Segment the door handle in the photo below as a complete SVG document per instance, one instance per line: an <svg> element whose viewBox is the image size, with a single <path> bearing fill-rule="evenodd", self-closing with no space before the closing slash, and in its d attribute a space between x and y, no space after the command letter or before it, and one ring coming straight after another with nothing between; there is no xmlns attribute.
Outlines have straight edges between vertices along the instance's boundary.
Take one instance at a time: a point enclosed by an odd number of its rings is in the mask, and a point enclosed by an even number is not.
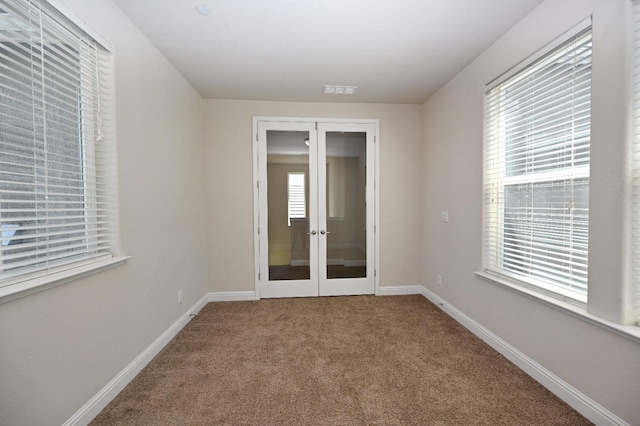
<svg viewBox="0 0 640 426"><path fill-rule="evenodd" d="M313 231L307 232L307 235L316 235L317 233L317 231L315 230L311 230Z"/></svg>
<svg viewBox="0 0 640 426"><path fill-rule="evenodd" d="M319 232L323 235L327 234L331 234L331 231L328 231L322 230Z"/></svg>

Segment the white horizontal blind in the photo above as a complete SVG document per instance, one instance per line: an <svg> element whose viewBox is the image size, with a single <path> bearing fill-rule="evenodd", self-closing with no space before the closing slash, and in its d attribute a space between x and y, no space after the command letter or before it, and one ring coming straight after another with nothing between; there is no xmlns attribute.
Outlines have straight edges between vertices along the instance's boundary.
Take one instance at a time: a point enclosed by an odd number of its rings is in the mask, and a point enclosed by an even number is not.
<svg viewBox="0 0 640 426"><path fill-rule="evenodd" d="M633 84L633 139L632 150L633 171L632 210L632 254L633 258L632 265L632 300L635 320L640 324L640 1L636 0L633 4L634 14L634 61Z"/></svg>
<svg viewBox="0 0 640 426"><path fill-rule="evenodd" d="M289 226L291 226L291 218L306 218L306 207L305 184L305 173L288 173L288 216Z"/></svg>
<svg viewBox="0 0 640 426"><path fill-rule="evenodd" d="M586 302L587 294L588 224L590 140L591 43L591 29L587 28L533 62L514 75L494 86L486 94L485 112L484 247L484 267L487 272L506 276L523 285L551 295Z"/></svg>
<svg viewBox="0 0 640 426"><path fill-rule="evenodd" d="M2 233L0 251L0 286L105 257L111 256L111 228L114 203L110 181L114 171L112 120L112 55L45 2L37 0L0 0L0 152L0 222Z"/></svg>

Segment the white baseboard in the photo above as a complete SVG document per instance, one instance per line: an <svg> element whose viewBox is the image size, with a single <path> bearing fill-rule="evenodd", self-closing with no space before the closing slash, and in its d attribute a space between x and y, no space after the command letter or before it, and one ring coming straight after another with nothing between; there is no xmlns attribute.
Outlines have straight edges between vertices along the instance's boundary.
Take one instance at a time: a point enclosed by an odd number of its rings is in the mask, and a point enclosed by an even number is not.
<svg viewBox="0 0 640 426"><path fill-rule="evenodd" d="M209 293L203 297L165 331L140 354L93 397L70 418L62 426L84 426L90 423L134 378L176 335L193 317L193 314L197 314L209 301Z"/></svg>
<svg viewBox="0 0 640 426"><path fill-rule="evenodd" d="M211 292L206 295L208 302L236 301L250 301L258 299L255 291L230 291L228 292Z"/></svg>
<svg viewBox="0 0 640 426"><path fill-rule="evenodd" d="M484 341L545 387L588 419L597 425L628 426L626 422L575 388L511 345L453 306L444 301L438 296L423 286L419 286L421 290L421 294L439 307L471 332Z"/></svg>
<svg viewBox="0 0 640 426"><path fill-rule="evenodd" d="M422 290L425 287L418 285L414 286L383 286L379 288L379 296L385 296L406 295L423 294Z"/></svg>

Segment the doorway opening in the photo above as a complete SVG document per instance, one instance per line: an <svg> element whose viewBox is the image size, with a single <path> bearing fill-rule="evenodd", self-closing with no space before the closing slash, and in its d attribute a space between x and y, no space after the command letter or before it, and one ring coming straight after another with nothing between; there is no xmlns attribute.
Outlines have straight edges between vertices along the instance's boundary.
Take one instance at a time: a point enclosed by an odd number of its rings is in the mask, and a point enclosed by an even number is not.
<svg viewBox="0 0 640 426"><path fill-rule="evenodd" d="M350 120L292 119L256 117L254 121L255 146L254 150L255 202L256 293L261 297L299 297L324 295L375 294L377 286L377 197L376 190L377 136L378 120Z"/></svg>

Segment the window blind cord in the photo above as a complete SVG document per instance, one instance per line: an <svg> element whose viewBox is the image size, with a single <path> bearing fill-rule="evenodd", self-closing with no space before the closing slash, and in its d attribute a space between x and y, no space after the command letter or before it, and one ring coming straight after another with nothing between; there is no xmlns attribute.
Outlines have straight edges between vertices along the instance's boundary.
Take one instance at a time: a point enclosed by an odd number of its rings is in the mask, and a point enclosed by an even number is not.
<svg viewBox="0 0 640 426"><path fill-rule="evenodd" d="M38 39L40 46L40 60L41 68L40 75L42 110L42 126L43 160L44 192L45 216L44 221L46 235L50 233L50 227L48 210L49 178L48 154L48 129L46 115L46 110L47 106L46 102L45 57L45 42L44 35L45 33L43 19L43 12L39 1L30 3L37 13L38 21L38 26L40 33ZM37 149L34 149L34 167L37 171ZM48 251L50 247L49 238L45 236L45 246ZM38 194L36 189L36 208L41 207L41 203L37 201ZM35 148L37 138L35 130L34 133L34 148ZM36 127L36 115L34 110L34 131ZM49 264L48 255L45 258L45 264ZM31 47L39 45L32 41Z"/></svg>
<svg viewBox="0 0 640 426"><path fill-rule="evenodd" d="M575 223L574 218L575 212L574 208L575 198L574 171L576 166L575 155L576 126L575 121L571 121L571 149L570 153L571 157L570 180L570 199L567 207L569 215L569 245L570 249L569 254L569 262L572 263L576 260L575 255L575 242L573 238L575 227L574 228ZM578 37L575 37L573 48L574 53L572 69L573 73L572 77L575 82L578 78L578 50L580 46L578 42ZM572 115L576 116L576 94L573 90L571 98L571 105ZM573 281L573 268L568 268Z"/></svg>
<svg viewBox="0 0 640 426"><path fill-rule="evenodd" d="M100 69L99 65L98 44L93 40L93 46L95 58L95 77L96 81L97 103L97 129L96 142L103 141L104 137L102 122L102 114L101 107L102 109L101 94L101 85L99 79L99 73Z"/></svg>

